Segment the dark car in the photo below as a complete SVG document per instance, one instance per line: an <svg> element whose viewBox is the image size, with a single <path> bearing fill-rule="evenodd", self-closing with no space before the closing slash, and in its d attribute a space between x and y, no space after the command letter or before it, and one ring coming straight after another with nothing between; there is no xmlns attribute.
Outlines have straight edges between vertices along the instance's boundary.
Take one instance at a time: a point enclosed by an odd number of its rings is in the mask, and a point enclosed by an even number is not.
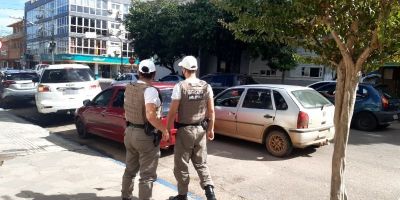
<svg viewBox="0 0 400 200"><path fill-rule="evenodd" d="M372 131L379 127L386 127L390 125L394 120L398 120L400 111L400 102L398 98L396 98L383 90L383 88L375 85L367 84L360 83L358 86L354 108L354 111L352 119L352 126L360 130L367 131ZM336 81L315 89L327 98L332 102L334 102L335 98Z"/></svg>
<svg viewBox="0 0 400 200"><path fill-rule="evenodd" d="M75 123L78 134L81 138L85 138L93 134L113 140L122 143L124 142L124 133L126 126L125 112L123 107L124 101L124 95L126 84L120 84L109 87L100 93L90 101L86 100L84 103L85 105L77 110L75 114ZM163 101L163 111L162 120L165 125L166 123L166 117L169 110L169 105L171 101L171 95L174 84L166 83L155 83L152 84L160 90ZM176 129L173 128L170 130L171 136L168 142L161 141L160 148L165 149L175 144L175 139Z"/></svg>
<svg viewBox="0 0 400 200"><path fill-rule="evenodd" d="M226 89L230 87L242 85L246 85L257 84L257 82L250 76L242 74L228 73L217 73L213 74L209 74L202 77L200 79L205 81L210 84L213 90L215 96L221 92Z"/></svg>
<svg viewBox="0 0 400 200"><path fill-rule="evenodd" d="M173 74L165 76L162 78L158 80L161 82L172 82L176 83L181 81L184 80L184 77L183 77L179 75L171 75Z"/></svg>

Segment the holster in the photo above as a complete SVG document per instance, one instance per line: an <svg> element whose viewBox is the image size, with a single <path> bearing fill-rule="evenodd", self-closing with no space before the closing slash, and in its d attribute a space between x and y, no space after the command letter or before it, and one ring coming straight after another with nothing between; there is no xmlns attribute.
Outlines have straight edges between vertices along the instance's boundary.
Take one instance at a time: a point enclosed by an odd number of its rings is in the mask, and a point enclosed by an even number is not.
<svg viewBox="0 0 400 200"><path fill-rule="evenodd" d="M158 146L160 143L162 136L162 132L156 129L155 128L151 123L147 121L147 122L144 123L144 131L146 135L154 137L153 138L153 142L154 146Z"/></svg>

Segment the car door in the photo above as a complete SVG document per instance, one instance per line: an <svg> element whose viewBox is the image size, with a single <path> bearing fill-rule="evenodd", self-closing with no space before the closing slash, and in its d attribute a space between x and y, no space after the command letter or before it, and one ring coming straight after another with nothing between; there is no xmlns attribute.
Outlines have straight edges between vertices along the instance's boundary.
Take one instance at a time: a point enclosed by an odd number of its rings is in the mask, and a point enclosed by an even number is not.
<svg viewBox="0 0 400 200"><path fill-rule="evenodd" d="M236 125L236 116L238 108L239 103L241 99L244 88L232 88L234 89L229 89L216 97L214 101L215 101L215 116L216 120L214 128L216 133L222 134L224 135L236 137L237 130Z"/></svg>
<svg viewBox="0 0 400 200"><path fill-rule="evenodd" d="M84 113L84 117L86 121L88 132L95 134L102 135L107 135L109 131L108 129L107 131L106 121L104 115L104 111L106 111L113 94L113 88L110 88L105 90L96 96L88 107L88 108Z"/></svg>
<svg viewBox="0 0 400 200"><path fill-rule="evenodd" d="M273 123L275 116L275 112L272 101L271 89L255 88L249 88L246 92L242 105L239 108L237 114L237 136L240 138L252 141L258 142L262 141L263 132L266 126L268 126Z"/></svg>
<svg viewBox="0 0 400 200"><path fill-rule="evenodd" d="M108 133L107 137L111 139L119 142L123 142L124 137L124 133L126 126L126 122L123 104L124 106L124 95L125 89L119 89L115 91L115 94L111 101L111 104L103 112L105 128L107 128L107 133Z"/></svg>

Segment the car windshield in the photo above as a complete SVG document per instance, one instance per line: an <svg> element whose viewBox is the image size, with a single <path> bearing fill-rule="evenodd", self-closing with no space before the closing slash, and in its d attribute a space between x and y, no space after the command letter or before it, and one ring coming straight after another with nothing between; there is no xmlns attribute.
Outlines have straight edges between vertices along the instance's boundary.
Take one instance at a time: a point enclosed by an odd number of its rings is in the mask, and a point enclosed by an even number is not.
<svg viewBox="0 0 400 200"><path fill-rule="evenodd" d="M32 79L37 77L37 74L35 73L15 73L11 74L7 74L6 76L6 80L16 80L14 81L23 80L32 80Z"/></svg>
<svg viewBox="0 0 400 200"><path fill-rule="evenodd" d="M327 105L331 105L331 103L325 98L320 94L314 90L295 90L297 91L292 91L292 93L294 96L300 103L304 108L315 108L322 107Z"/></svg>
<svg viewBox="0 0 400 200"><path fill-rule="evenodd" d="M172 89L162 89L161 92L161 97L163 102L162 107L162 115L165 116L167 115L169 111L169 107L171 102Z"/></svg>
<svg viewBox="0 0 400 200"><path fill-rule="evenodd" d="M91 81L95 80L93 72L88 68L69 68L65 69L47 69L45 70L41 79L41 83L57 83L76 82L80 82Z"/></svg>

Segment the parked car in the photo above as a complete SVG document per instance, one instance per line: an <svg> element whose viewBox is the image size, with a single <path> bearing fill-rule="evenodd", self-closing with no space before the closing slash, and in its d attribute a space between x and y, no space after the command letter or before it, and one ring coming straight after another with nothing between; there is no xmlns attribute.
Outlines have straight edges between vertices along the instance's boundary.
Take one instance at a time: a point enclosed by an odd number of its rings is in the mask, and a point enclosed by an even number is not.
<svg viewBox="0 0 400 200"><path fill-rule="evenodd" d="M124 139L124 132L126 127L126 123L123 104L124 104L124 95L126 84L120 84L118 85L114 85L103 91L91 100L86 100L83 106L77 109L75 116L75 123L79 137L86 138L92 134L98 135L118 142L123 143ZM172 90L175 84L165 83L154 83L153 85L160 90L163 101L162 107L163 107L162 119L164 124L166 124L166 118L171 100ZM170 132L172 136L168 142L161 141L160 147L165 149L175 144L175 137L176 129L173 128Z"/></svg>
<svg viewBox="0 0 400 200"><path fill-rule="evenodd" d="M14 70L4 71L1 77L1 88L0 86L1 93L0 100L4 107L11 101L26 100L33 100L36 92L36 83L33 82L33 79L37 78L37 74L33 72Z"/></svg>
<svg viewBox="0 0 400 200"><path fill-rule="evenodd" d="M303 148L312 145L322 145L326 144L333 139L335 130L333 122L334 110L334 106L330 101L314 90L310 88L298 86L265 84L260 84L256 85L248 85L232 87L224 91L215 97L215 110L216 116L215 133L259 143L265 145L268 152L274 156L281 157L289 155L293 148Z"/></svg>
<svg viewBox="0 0 400 200"><path fill-rule="evenodd" d="M334 83L336 81L319 81L314 83L313 83L307 86L307 87L312 88L316 90L320 87L321 87L330 83Z"/></svg>
<svg viewBox="0 0 400 200"><path fill-rule="evenodd" d="M37 92L35 96L38 112L43 113L55 113L59 112L64 113L73 113L75 109L81 107L83 100L92 98L100 92L102 91L98 81L95 79L94 74L88 66L79 64L58 64L56 65L51 65L44 69L41 77L37 80L39 83L37 87Z"/></svg>
<svg viewBox="0 0 400 200"><path fill-rule="evenodd" d="M137 73L123 73L114 80L112 81L111 85L121 84L126 83L136 82L138 79L139 78Z"/></svg>
<svg viewBox="0 0 400 200"><path fill-rule="evenodd" d="M173 74L165 76L162 78L158 80L161 82L172 82L176 83L181 81L184 80L184 77L183 77L179 75L171 75Z"/></svg>
<svg viewBox="0 0 400 200"><path fill-rule="evenodd" d="M250 76L241 74L229 73L217 73L213 74L209 74L204 76L200 78L210 84L213 90L215 96L216 95L218 94L227 88L240 85L257 84L257 82Z"/></svg>
<svg viewBox="0 0 400 200"><path fill-rule="evenodd" d="M356 98L352 120L352 126L359 130L368 131L372 131L379 127L388 127L393 121L398 119L398 115L400 112L400 103L399 99L392 96L388 94L390 93L384 91L382 87L376 86L370 84L366 84L360 83L357 90ZM335 98L336 82L333 82L316 89L319 92L327 98L333 103L334 103Z"/></svg>

